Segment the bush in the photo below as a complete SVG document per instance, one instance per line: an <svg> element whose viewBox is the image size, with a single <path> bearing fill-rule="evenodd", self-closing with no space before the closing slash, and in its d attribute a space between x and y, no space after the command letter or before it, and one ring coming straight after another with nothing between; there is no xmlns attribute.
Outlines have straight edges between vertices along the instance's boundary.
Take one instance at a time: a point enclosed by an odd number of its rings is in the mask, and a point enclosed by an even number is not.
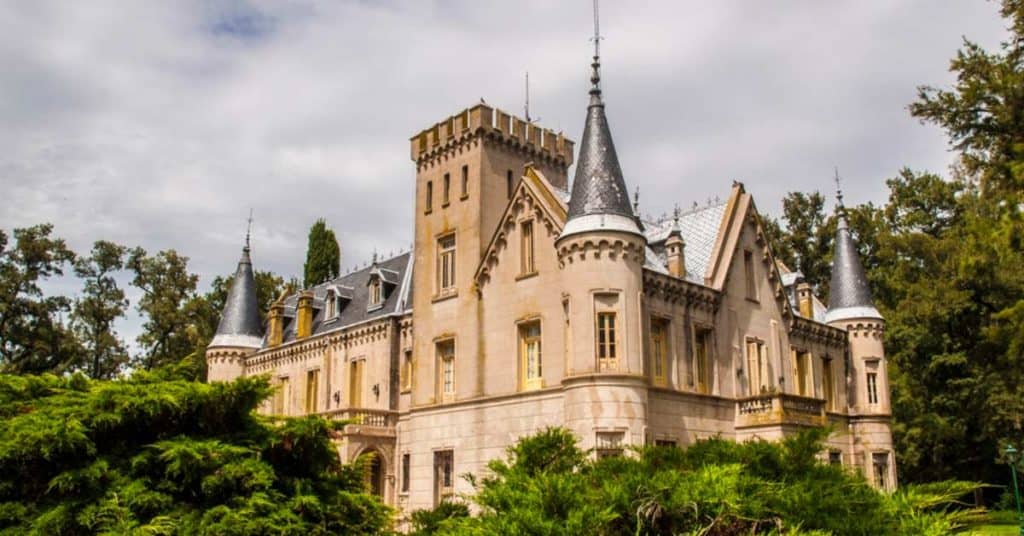
<svg viewBox="0 0 1024 536"><path fill-rule="evenodd" d="M642 447L628 456L591 460L567 430L553 428L524 439L509 448L507 459L490 462L486 478L469 477L477 490L472 499L479 508L478 516L453 518L421 534L585 534L612 535L699 534L708 536L750 534L919 535L952 533L974 522L979 511L959 505L957 499L975 489L977 484L956 482L904 487L892 495L876 491L858 474L818 461L827 430L809 430L777 443L758 441L739 443L716 438L699 441L686 449L671 447Z"/></svg>

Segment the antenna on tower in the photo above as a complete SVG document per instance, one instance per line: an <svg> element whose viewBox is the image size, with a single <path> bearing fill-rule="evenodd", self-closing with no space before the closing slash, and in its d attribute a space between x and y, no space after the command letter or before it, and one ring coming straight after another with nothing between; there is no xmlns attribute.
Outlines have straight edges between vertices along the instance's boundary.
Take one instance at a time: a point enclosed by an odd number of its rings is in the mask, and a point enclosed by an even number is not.
<svg viewBox="0 0 1024 536"><path fill-rule="evenodd" d="M253 210L254 209L250 208L250 213L247 222L247 228L245 242L245 250L249 252L250 246L251 226L253 219Z"/></svg>
<svg viewBox="0 0 1024 536"><path fill-rule="evenodd" d="M525 118L528 123L532 122L530 115L529 106L529 74L526 70L525 77Z"/></svg>

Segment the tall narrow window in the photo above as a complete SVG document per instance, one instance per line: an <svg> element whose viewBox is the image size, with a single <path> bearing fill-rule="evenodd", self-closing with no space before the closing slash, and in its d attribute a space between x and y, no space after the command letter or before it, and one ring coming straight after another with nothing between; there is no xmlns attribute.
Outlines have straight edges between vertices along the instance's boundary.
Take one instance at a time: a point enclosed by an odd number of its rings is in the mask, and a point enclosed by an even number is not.
<svg viewBox="0 0 1024 536"><path fill-rule="evenodd" d="M523 389L533 389L542 387L542 364L541 341L541 327L539 321L532 321L519 325L520 353L520 366L522 371Z"/></svg>
<svg viewBox="0 0 1024 536"><path fill-rule="evenodd" d="M361 407L362 381L364 360L358 360L350 362L349 371L349 406L353 408Z"/></svg>
<svg viewBox="0 0 1024 536"><path fill-rule="evenodd" d="M328 291L325 297L325 319L331 319L335 317L337 313L337 300L334 291Z"/></svg>
<svg viewBox="0 0 1024 536"><path fill-rule="evenodd" d="M426 185L425 204L425 212L429 213L432 211L433 193L433 185L432 181L427 181Z"/></svg>
<svg viewBox="0 0 1024 536"><path fill-rule="evenodd" d="M792 349L793 363L793 367L797 394L804 396L812 396L812 379L810 367L810 353L804 350Z"/></svg>
<svg viewBox="0 0 1024 536"><path fill-rule="evenodd" d="M448 206L450 199L450 174L446 172L443 176L442 206Z"/></svg>
<svg viewBox="0 0 1024 536"><path fill-rule="evenodd" d="M439 384L440 398L444 400L453 398L455 393L455 373L454 369L455 365L455 341L450 339L436 343L436 349L439 372Z"/></svg>
<svg viewBox="0 0 1024 536"><path fill-rule="evenodd" d="M311 414L315 413L319 410L318 406L319 386L319 378L320 370L317 369L307 371L306 384L305 410L307 414Z"/></svg>
<svg viewBox="0 0 1024 536"><path fill-rule="evenodd" d="M382 287L380 279L376 279L370 283L369 288L368 306L373 307L382 304Z"/></svg>
<svg viewBox="0 0 1024 536"><path fill-rule="evenodd" d="M435 505L439 504L444 501L453 494L454 475L453 450L444 450L434 452L434 499Z"/></svg>
<svg viewBox="0 0 1024 536"><path fill-rule="evenodd" d="M704 394L710 393L710 374L709 351L712 331L705 329L697 329L695 334L694 347L694 366L696 378L695 377L697 391Z"/></svg>
<svg viewBox="0 0 1024 536"><path fill-rule="evenodd" d="M274 395L273 406L272 410L274 415L288 415L288 402L290 398L290 386L289 377L284 376L279 378L277 388Z"/></svg>
<svg viewBox="0 0 1024 536"><path fill-rule="evenodd" d="M887 452L872 453L872 460L875 485L879 488L884 490L888 489L889 461L889 456Z"/></svg>
<svg viewBox="0 0 1024 536"><path fill-rule="evenodd" d="M823 396L825 400L825 408L830 411L835 409L835 399L832 362L831 358L826 356L822 360L822 384Z"/></svg>
<svg viewBox="0 0 1024 536"><path fill-rule="evenodd" d="M867 372L866 381L868 403L873 405L878 404L879 399L878 395L877 378L877 372Z"/></svg>
<svg viewBox="0 0 1024 536"><path fill-rule="evenodd" d="M533 221L525 221L521 223L521 274L529 274L535 272L534 253L534 246Z"/></svg>
<svg viewBox="0 0 1024 536"><path fill-rule="evenodd" d="M748 387L750 395L759 395L766 391L768 387L767 361L766 348L764 341L753 339L747 339L748 379Z"/></svg>
<svg viewBox="0 0 1024 536"><path fill-rule="evenodd" d="M408 493L410 486L410 478L411 458L410 453L403 453L401 461L401 487L400 489L402 493Z"/></svg>
<svg viewBox="0 0 1024 536"><path fill-rule="evenodd" d="M757 295L755 265L752 251L744 251L745 287L746 285L746 298L753 300L759 299Z"/></svg>
<svg viewBox="0 0 1024 536"><path fill-rule="evenodd" d="M468 190L469 174L468 165L463 165L461 169L461 198L465 199L464 198L468 197Z"/></svg>
<svg viewBox="0 0 1024 536"><path fill-rule="evenodd" d="M616 370L617 366L616 339L616 312L601 312L597 314L597 349L599 370L603 371L608 370Z"/></svg>
<svg viewBox="0 0 1024 536"><path fill-rule="evenodd" d="M456 239L454 234L450 234L443 237L438 240L437 250L438 254L437 281L438 292L441 293L453 289L455 285L456 265L455 261Z"/></svg>
<svg viewBox="0 0 1024 536"><path fill-rule="evenodd" d="M660 319L651 319L651 355L650 353L652 381L655 385L662 386L667 385L668 351L667 347L668 339L668 335L667 322Z"/></svg>
<svg viewBox="0 0 1024 536"><path fill-rule="evenodd" d="M506 179L507 198L511 199L513 194L514 184L513 176L513 172L510 168L507 172Z"/></svg>
<svg viewBox="0 0 1024 536"><path fill-rule="evenodd" d="M406 350L404 354L401 370L400 372L402 391L408 391L412 389L413 363L413 355L412 350Z"/></svg>

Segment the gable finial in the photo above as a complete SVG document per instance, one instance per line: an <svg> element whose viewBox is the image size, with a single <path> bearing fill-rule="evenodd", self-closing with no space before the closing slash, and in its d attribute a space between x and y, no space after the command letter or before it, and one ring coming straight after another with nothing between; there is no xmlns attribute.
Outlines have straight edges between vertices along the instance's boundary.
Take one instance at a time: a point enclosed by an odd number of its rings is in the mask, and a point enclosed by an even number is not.
<svg viewBox="0 0 1024 536"><path fill-rule="evenodd" d="M247 222L247 228L245 240L245 245L244 247L245 251L250 251L250 246L251 226L253 219L253 210L254 209L250 208L250 213Z"/></svg>
<svg viewBox="0 0 1024 536"><path fill-rule="evenodd" d="M600 103L601 98L600 79L600 59L599 44L602 39L599 29L599 0L593 0L593 6L594 28L594 35L591 39L594 43L594 52L592 65L592 74L591 78L592 86L590 93L592 97L592 104Z"/></svg>

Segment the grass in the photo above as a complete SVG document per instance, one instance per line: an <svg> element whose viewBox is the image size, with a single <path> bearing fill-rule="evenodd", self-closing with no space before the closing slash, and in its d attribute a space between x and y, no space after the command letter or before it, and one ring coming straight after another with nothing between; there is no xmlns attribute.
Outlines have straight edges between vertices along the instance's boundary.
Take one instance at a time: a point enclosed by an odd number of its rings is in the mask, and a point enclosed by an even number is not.
<svg viewBox="0 0 1024 536"><path fill-rule="evenodd" d="M1016 513L1008 511L993 511L988 514L986 523L972 528L968 533L969 534L980 536L1017 536L1021 534L1019 526L1016 519Z"/></svg>

